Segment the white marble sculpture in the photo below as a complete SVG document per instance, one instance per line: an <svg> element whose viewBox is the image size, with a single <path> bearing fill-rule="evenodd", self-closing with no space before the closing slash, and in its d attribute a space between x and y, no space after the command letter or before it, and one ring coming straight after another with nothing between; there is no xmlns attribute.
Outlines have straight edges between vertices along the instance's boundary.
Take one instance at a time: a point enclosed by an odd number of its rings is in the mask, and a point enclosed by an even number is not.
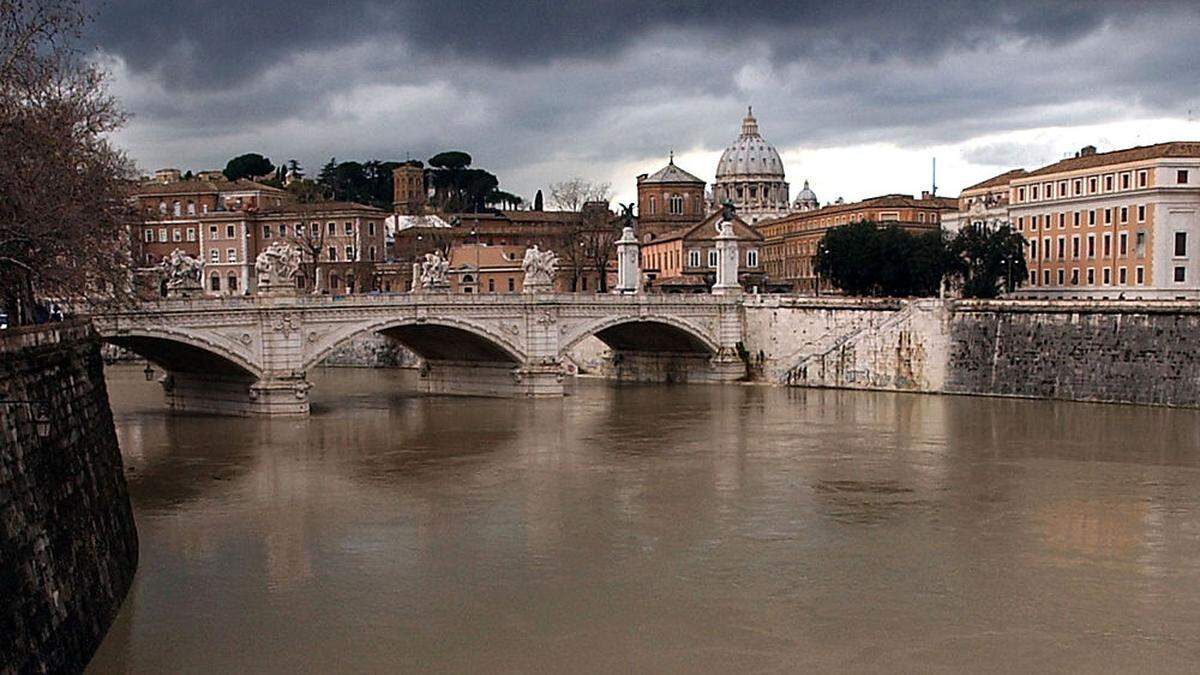
<svg viewBox="0 0 1200 675"><path fill-rule="evenodd" d="M536 244L526 249L522 263L522 269L524 273L523 287L526 292L548 290L552 287L559 260L557 255L552 250L542 251Z"/></svg>
<svg viewBox="0 0 1200 675"><path fill-rule="evenodd" d="M295 277L300 268L302 257L300 250L296 247L283 241L275 241L266 249L258 254L255 265L259 291L265 293L295 292Z"/></svg>
<svg viewBox="0 0 1200 675"><path fill-rule="evenodd" d="M437 251L425 254L424 261L420 263L420 287L424 290L440 290L448 288L449 284L447 279L448 261Z"/></svg>
<svg viewBox="0 0 1200 675"><path fill-rule="evenodd" d="M178 248L164 258L159 265L166 277L166 289L169 297L187 297L193 294L198 294L202 289L204 264L202 260L190 256Z"/></svg>

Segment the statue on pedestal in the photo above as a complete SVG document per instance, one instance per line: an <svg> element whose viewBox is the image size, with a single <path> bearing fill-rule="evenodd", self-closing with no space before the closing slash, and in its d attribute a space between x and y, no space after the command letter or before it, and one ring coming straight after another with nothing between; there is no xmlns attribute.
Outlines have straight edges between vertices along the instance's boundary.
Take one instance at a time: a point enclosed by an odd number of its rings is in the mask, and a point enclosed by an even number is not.
<svg viewBox="0 0 1200 675"><path fill-rule="evenodd" d="M414 274L419 273L419 287L414 283L414 290L423 291L444 291L449 289L447 274L449 267L449 262L437 251L425 254L423 261L419 263L419 268L414 263Z"/></svg>
<svg viewBox="0 0 1200 675"><path fill-rule="evenodd" d="M275 241L265 250L259 253L256 259L255 268L258 284L258 290L260 294L276 295L296 292L295 279L302 261L302 254L297 247L282 241Z"/></svg>
<svg viewBox="0 0 1200 675"><path fill-rule="evenodd" d="M551 290L558 265L558 257L552 250L542 251L536 244L526 250L522 262L522 269L524 274L523 291L528 292L543 292Z"/></svg>
<svg viewBox="0 0 1200 675"><path fill-rule="evenodd" d="M190 256L178 248L170 254L164 257L159 267L166 276L167 297L190 297L201 294L203 288L203 276L204 264L202 260Z"/></svg>

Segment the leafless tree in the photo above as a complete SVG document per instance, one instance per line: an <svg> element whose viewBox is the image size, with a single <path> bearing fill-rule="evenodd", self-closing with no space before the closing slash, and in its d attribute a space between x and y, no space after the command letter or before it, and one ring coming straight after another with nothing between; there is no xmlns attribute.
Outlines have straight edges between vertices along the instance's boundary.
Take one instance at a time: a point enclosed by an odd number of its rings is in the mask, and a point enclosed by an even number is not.
<svg viewBox="0 0 1200 675"><path fill-rule="evenodd" d="M576 177L550 185L550 200L552 205L559 210L572 211L580 211L585 203L591 201L609 201L611 197L611 186L608 182L600 183L592 183L579 177Z"/></svg>
<svg viewBox="0 0 1200 675"><path fill-rule="evenodd" d="M320 265L320 257L325 248L326 236L325 224L319 218L320 205L328 200L328 195L320 185L311 181L304 180L295 182L287 188L295 195L297 207L295 212L297 220L291 230L292 234L287 240L300 249L302 256L302 267L305 277L305 289L311 284L310 292L315 294L320 292L317 276Z"/></svg>
<svg viewBox="0 0 1200 675"><path fill-rule="evenodd" d="M0 295L11 322L21 324L32 321L36 297L78 300L112 299L130 291L129 229L140 217L128 195L136 174L131 161L105 138L124 123L126 116L106 90L104 73L85 60L75 45L88 18L78 0L0 0Z"/></svg>

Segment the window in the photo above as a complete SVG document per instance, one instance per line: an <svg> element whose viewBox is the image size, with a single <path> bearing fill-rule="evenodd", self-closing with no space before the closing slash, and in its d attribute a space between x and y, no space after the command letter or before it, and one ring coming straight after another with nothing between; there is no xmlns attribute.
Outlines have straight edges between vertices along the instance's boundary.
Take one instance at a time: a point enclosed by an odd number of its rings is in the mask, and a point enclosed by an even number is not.
<svg viewBox="0 0 1200 675"><path fill-rule="evenodd" d="M1088 258L1095 258L1095 235L1089 234L1087 240L1087 252Z"/></svg>
<svg viewBox="0 0 1200 675"><path fill-rule="evenodd" d="M1061 212L1058 215L1058 226L1061 230L1065 228L1065 213Z"/></svg>
<svg viewBox="0 0 1200 675"><path fill-rule="evenodd" d="M337 252L336 247L330 246L328 249L328 257L330 261L337 261Z"/></svg>
<svg viewBox="0 0 1200 675"><path fill-rule="evenodd" d="M221 284L220 283L220 276L215 273L211 275L210 284L210 290L215 291L220 291Z"/></svg>
<svg viewBox="0 0 1200 675"><path fill-rule="evenodd" d="M1177 257L1185 257L1187 254L1187 232L1176 232L1174 236L1174 255Z"/></svg>
<svg viewBox="0 0 1200 675"><path fill-rule="evenodd" d="M1057 284L1062 287L1065 283L1065 270L1061 268L1057 270Z"/></svg>
<svg viewBox="0 0 1200 675"><path fill-rule="evenodd" d="M1079 211L1075 211L1073 214L1073 227L1079 228L1081 224L1081 215Z"/></svg>
<svg viewBox="0 0 1200 675"><path fill-rule="evenodd" d="M210 263L219 263L220 259L219 258L220 255L219 250L214 248L210 250Z"/></svg>
<svg viewBox="0 0 1200 675"><path fill-rule="evenodd" d="M1123 173L1120 178L1121 182L1121 189L1129 189L1131 185L1131 175L1128 173Z"/></svg>
<svg viewBox="0 0 1200 675"><path fill-rule="evenodd" d="M1037 200L1039 193L1039 187L1035 185L1031 187L1031 200Z"/></svg>
<svg viewBox="0 0 1200 675"><path fill-rule="evenodd" d="M1051 283L1051 270L1043 270L1043 285L1049 286Z"/></svg>
<svg viewBox="0 0 1200 675"><path fill-rule="evenodd" d="M1072 255L1073 259L1080 259L1080 237L1076 235L1072 237Z"/></svg>
<svg viewBox="0 0 1200 675"><path fill-rule="evenodd" d="M495 293L495 278L488 278L488 292Z"/></svg>
<svg viewBox="0 0 1200 675"><path fill-rule="evenodd" d="M1031 222L1030 229L1033 230L1037 230L1038 228L1039 216L1034 214L1031 218Z"/></svg>
<svg viewBox="0 0 1200 675"><path fill-rule="evenodd" d="M1108 225L1112 223L1112 209L1107 207L1104 211L1104 224Z"/></svg>
<svg viewBox="0 0 1200 675"><path fill-rule="evenodd" d="M208 204L203 204L202 207L202 212L206 214L210 211L209 210Z"/></svg>
<svg viewBox="0 0 1200 675"><path fill-rule="evenodd" d="M1123 232L1119 234L1118 243L1119 241L1118 247L1119 255L1123 257L1127 254L1128 234Z"/></svg>
<svg viewBox="0 0 1200 675"><path fill-rule="evenodd" d="M1096 211L1091 209L1088 213L1088 225L1093 227L1096 223Z"/></svg>
<svg viewBox="0 0 1200 675"><path fill-rule="evenodd" d="M196 242L196 230L193 226L186 229L186 240L189 242Z"/></svg>
<svg viewBox="0 0 1200 675"><path fill-rule="evenodd" d="M673 215L679 215L683 214L683 198L677 194L672 194L669 198L669 213Z"/></svg>
<svg viewBox="0 0 1200 675"><path fill-rule="evenodd" d="M759 263L757 250L752 249L747 251L747 267L753 268L757 268Z"/></svg>
<svg viewBox="0 0 1200 675"><path fill-rule="evenodd" d="M1075 179L1073 182L1073 191L1074 195L1078 195L1082 194L1082 179Z"/></svg>
<svg viewBox="0 0 1200 675"><path fill-rule="evenodd" d="M1052 255L1051 242L1050 238L1043 238L1043 255L1045 260L1050 260Z"/></svg>
<svg viewBox="0 0 1200 675"><path fill-rule="evenodd" d="M1038 242L1035 238L1029 242L1030 251L1029 255L1032 260L1038 260Z"/></svg>
<svg viewBox="0 0 1200 675"><path fill-rule="evenodd" d="M371 245L369 248L369 260L372 261L376 260L376 250L377 250L375 245Z"/></svg>
<svg viewBox="0 0 1200 675"><path fill-rule="evenodd" d="M1024 231L1024 217L1018 217L1017 221L1018 227L1018 231ZM1031 226L1030 230L1036 229Z"/></svg>
<svg viewBox="0 0 1200 675"><path fill-rule="evenodd" d="M355 259L354 248L351 246L345 246L345 257L347 261L351 261Z"/></svg>
<svg viewBox="0 0 1200 675"><path fill-rule="evenodd" d="M718 252L714 249L710 249L708 252L708 267L713 268L717 268L718 258Z"/></svg>
<svg viewBox="0 0 1200 675"><path fill-rule="evenodd" d="M235 238L235 225L227 225L226 230L226 238L232 239Z"/></svg>
<svg viewBox="0 0 1200 675"><path fill-rule="evenodd" d="M648 214L656 214L656 198L654 195L650 195L648 202Z"/></svg>
<svg viewBox="0 0 1200 675"><path fill-rule="evenodd" d="M172 228L172 242L178 242L182 241L182 231L178 228Z"/></svg>
<svg viewBox="0 0 1200 675"><path fill-rule="evenodd" d="M1189 170L1177 170L1177 184L1187 184L1189 180Z"/></svg>
<svg viewBox="0 0 1200 675"><path fill-rule="evenodd" d="M1146 242L1146 232L1137 232L1135 236L1135 255L1140 258L1145 256Z"/></svg>
<svg viewBox="0 0 1200 675"><path fill-rule="evenodd" d="M1088 180L1088 190L1089 194L1093 194L1097 192L1098 180L1096 177L1090 177Z"/></svg>
<svg viewBox="0 0 1200 675"><path fill-rule="evenodd" d="M327 227L328 232L331 236L336 234L336 223L332 222L328 222Z"/></svg>
<svg viewBox="0 0 1200 675"><path fill-rule="evenodd" d="M583 291L587 291L588 289L588 281L586 276L582 276L580 282L581 280L581 290Z"/></svg>
<svg viewBox="0 0 1200 675"><path fill-rule="evenodd" d="M173 215L177 217L182 215L181 203L177 200L172 203L172 211Z"/></svg>
<svg viewBox="0 0 1200 675"><path fill-rule="evenodd" d="M1067 187L1068 183L1064 180L1059 182L1058 197L1067 197Z"/></svg>
<svg viewBox="0 0 1200 675"><path fill-rule="evenodd" d="M271 239L271 229L270 225L264 224L263 227L263 239Z"/></svg>
<svg viewBox="0 0 1200 675"><path fill-rule="evenodd" d="M164 243L168 241L167 230L166 228L160 228L158 231L158 238L159 242Z"/></svg>
<svg viewBox="0 0 1200 675"><path fill-rule="evenodd" d="M348 236L352 235L354 233L353 226L353 222L344 222L344 234Z"/></svg>
<svg viewBox="0 0 1200 675"><path fill-rule="evenodd" d="M1060 261L1065 258L1065 238L1060 236L1057 241L1057 257Z"/></svg>
<svg viewBox="0 0 1200 675"><path fill-rule="evenodd" d="M1104 191L1109 192L1113 190L1114 182L1112 175L1108 175L1104 177Z"/></svg>
<svg viewBox="0 0 1200 675"><path fill-rule="evenodd" d="M1107 259L1111 254L1111 248L1112 241L1111 234L1105 233L1103 236L1103 256Z"/></svg>
<svg viewBox="0 0 1200 675"><path fill-rule="evenodd" d="M161 214L167 214L167 205L165 201L160 201L158 208Z"/></svg>
<svg viewBox="0 0 1200 675"><path fill-rule="evenodd" d="M1138 172L1138 187L1146 187L1148 178L1148 172L1143 170Z"/></svg>
<svg viewBox="0 0 1200 675"><path fill-rule="evenodd" d="M1137 285L1144 285L1144 267L1138 266L1135 270L1135 277Z"/></svg>
<svg viewBox="0 0 1200 675"><path fill-rule="evenodd" d="M514 278L510 277L507 280L507 289L510 293L514 291L515 285Z"/></svg>
<svg viewBox="0 0 1200 675"><path fill-rule="evenodd" d="M152 243L154 240L154 229L146 229L144 232L144 241L147 243Z"/></svg>
<svg viewBox="0 0 1200 675"><path fill-rule="evenodd" d="M218 235L218 229L216 225L211 225L209 228L209 240L213 240L217 239Z"/></svg>
<svg viewBox="0 0 1200 675"><path fill-rule="evenodd" d="M1074 268L1071 272L1071 285L1079 285L1079 268Z"/></svg>
<svg viewBox="0 0 1200 675"><path fill-rule="evenodd" d="M919 212L918 215L918 222L924 223L925 221L925 213L923 212Z"/></svg>
<svg viewBox="0 0 1200 675"><path fill-rule="evenodd" d="M1118 281L1119 285L1126 285L1128 279L1127 272L1127 268L1121 266L1118 270Z"/></svg>
<svg viewBox="0 0 1200 675"><path fill-rule="evenodd" d="M693 268L700 267L701 263L701 252L697 249L692 249L688 251L688 265Z"/></svg>
<svg viewBox="0 0 1200 675"><path fill-rule="evenodd" d="M1173 272L1173 278L1176 283L1182 283L1186 281L1186 268L1182 266L1175 266Z"/></svg>
<svg viewBox="0 0 1200 675"><path fill-rule="evenodd" d="M1025 201L1026 192L1024 187L1018 189L1018 197L1017 202L1021 202Z"/></svg>
<svg viewBox="0 0 1200 675"><path fill-rule="evenodd" d="M232 248L228 248L226 254L227 252L227 263L237 263L237 254L236 249Z"/></svg>
<svg viewBox="0 0 1200 675"><path fill-rule="evenodd" d="M1111 268L1105 267L1102 271L1103 285L1107 286L1111 284Z"/></svg>
<svg viewBox="0 0 1200 675"><path fill-rule="evenodd" d="M287 234L287 224L281 223L279 226L279 236L282 238L286 238Z"/></svg>
<svg viewBox="0 0 1200 675"><path fill-rule="evenodd" d="M238 281L237 276L231 273L228 277L228 283L227 288L231 291L236 291L238 288Z"/></svg>
<svg viewBox="0 0 1200 675"><path fill-rule="evenodd" d="M1137 208L1137 222L1144 222L1146 214L1146 209L1145 205L1139 205Z"/></svg>
<svg viewBox="0 0 1200 675"><path fill-rule="evenodd" d="M187 203L187 213L190 215L194 215L196 212L196 206L194 201L190 200Z"/></svg>
<svg viewBox="0 0 1200 675"><path fill-rule="evenodd" d="M1037 285L1037 274L1036 270L1029 270L1029 281L1030 285Z"/></svg>
<svg viewBox="0 0 1200 675"><path fill-rule="evenodd" d="M1094 268L1087 268L1087 285L1091 286L1095 284L1095 272Z"/></svg>

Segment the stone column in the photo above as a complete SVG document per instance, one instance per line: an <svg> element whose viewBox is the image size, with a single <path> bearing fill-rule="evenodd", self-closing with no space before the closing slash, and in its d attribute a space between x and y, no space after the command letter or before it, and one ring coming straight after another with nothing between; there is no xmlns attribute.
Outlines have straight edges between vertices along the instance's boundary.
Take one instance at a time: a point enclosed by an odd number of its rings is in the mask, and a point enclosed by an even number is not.
<svg viewBox="0 0 1200 675"><path fill-rule="evenodd" d="M618 277L614 292L618 294L634 294L640 292L640 247L637 241L632 227L624 227L620 238L616 243L618 262Z"/></svg>
<svg viewBox="0 0 1200 675"><path fill-rule="evenodd" d="M716 277L716 282L712 289L712 295L735 295L740 294L742 290L738 282L738 271L739 255L737 238L733 231L733 225L731 220L725 220L719 226L719 233L716 238L716 247L718 254L718 261Z"/></svg>

